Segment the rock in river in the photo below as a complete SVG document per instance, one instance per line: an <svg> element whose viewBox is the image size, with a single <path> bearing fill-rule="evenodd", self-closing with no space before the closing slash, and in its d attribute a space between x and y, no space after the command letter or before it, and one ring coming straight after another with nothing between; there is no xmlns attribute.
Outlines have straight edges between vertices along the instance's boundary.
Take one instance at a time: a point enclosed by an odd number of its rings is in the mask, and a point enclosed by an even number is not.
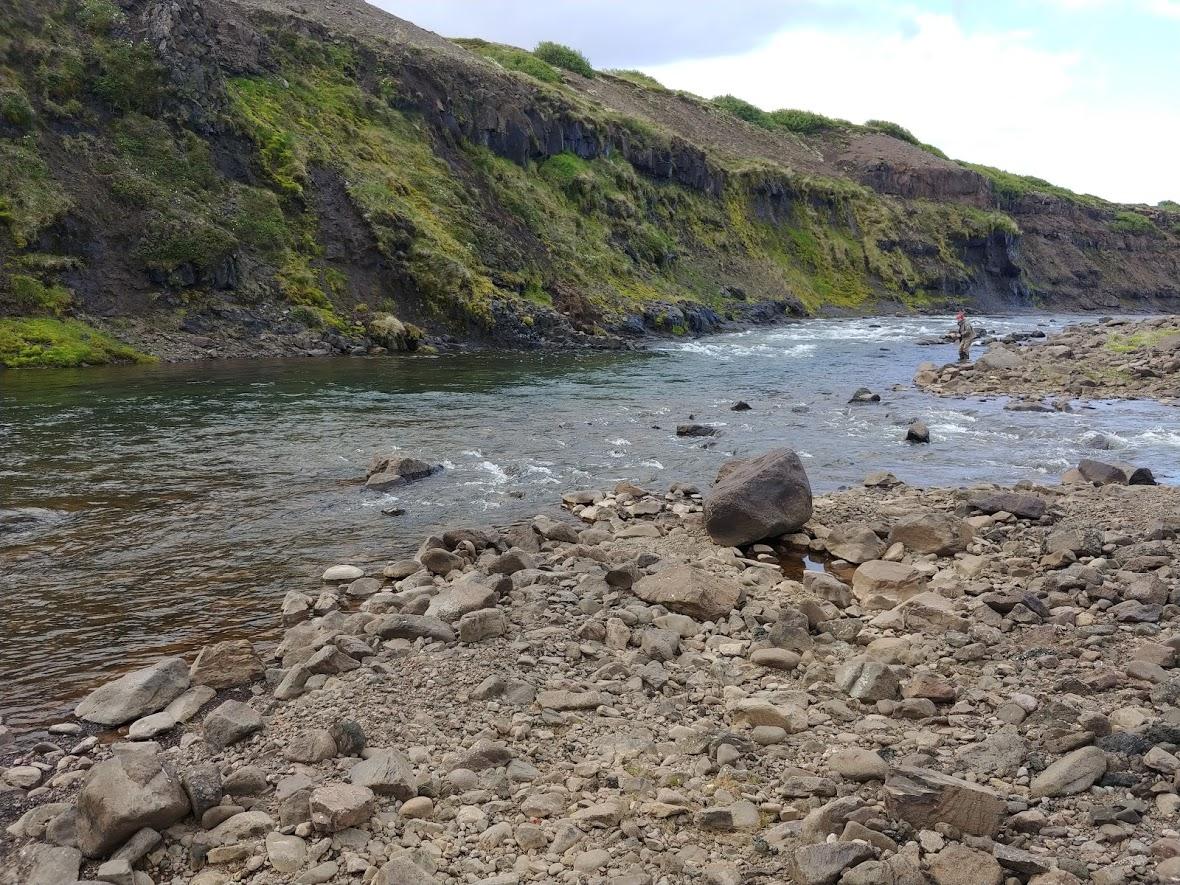
<svg viewBox="0 0 1180 885"><path fill-rule="evenodd" d="M744 545L772 537L798 531L812 515L813 505L811 488L801 461L794 451L785 448L773 450L751 460L731 460L722 465L715 485L704 497L705 528L714 542L729 546Z"/></svg>
<svg viewBox="0 0 1180 885"><path fill-rule="evenodd" d="M189 666L182 657L163 658L148 667L127 674L98 688L79 703L75 709L75 715L82 719L102 725L117 726L159 711L186 690L190 683Z"/></svg>

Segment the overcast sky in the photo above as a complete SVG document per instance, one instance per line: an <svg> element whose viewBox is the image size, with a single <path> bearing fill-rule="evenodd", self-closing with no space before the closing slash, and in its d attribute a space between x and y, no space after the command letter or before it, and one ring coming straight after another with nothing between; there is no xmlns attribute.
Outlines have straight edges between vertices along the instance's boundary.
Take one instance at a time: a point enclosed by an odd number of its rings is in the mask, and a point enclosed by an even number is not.
<svg viewBox="0 0 1180 885"><path fill-rule="evenodd" d="M952 156L1044 178L1076 190L1130 203L1180 199L1180 0L914 0L896 3L867 0L425 0L376 0L376 5L446 36L476 36L530 48L544 38L580 48L597 68L639 68L670 86L709 96L730 92L768 109L794 106L860 122L870 118L893 119Z"/></svg>

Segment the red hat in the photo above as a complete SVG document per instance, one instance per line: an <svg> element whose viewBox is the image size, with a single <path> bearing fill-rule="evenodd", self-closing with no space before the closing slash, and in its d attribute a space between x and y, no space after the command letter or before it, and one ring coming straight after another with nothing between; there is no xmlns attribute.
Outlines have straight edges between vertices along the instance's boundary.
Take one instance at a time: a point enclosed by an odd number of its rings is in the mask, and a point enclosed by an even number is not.
<svg viewBox="0 0 1180 885"><path fill-rule="evenodd" d="M965 314L962 310L956 315L956 319L963 319L965 318Z"/></svg>

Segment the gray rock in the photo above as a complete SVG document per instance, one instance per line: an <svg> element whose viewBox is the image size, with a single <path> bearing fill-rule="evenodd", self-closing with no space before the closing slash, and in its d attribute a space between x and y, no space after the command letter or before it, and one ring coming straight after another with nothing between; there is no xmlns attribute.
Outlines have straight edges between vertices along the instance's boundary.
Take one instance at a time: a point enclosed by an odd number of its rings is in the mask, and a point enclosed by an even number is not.
<svg viewBox="0 0 1180 885"><path fill-rule="evenodd" d="M442 548L434 548L424 551L419 558L423 566L434 575L445 575L463 567L465 560L461 557Z"/></svg>
<svg viewBox="0 0 1180 885"><path fill-rule="evenodd" d="M264 676L265 669L250 642L244 639L223 641L203 648L192 665L190 672L191 681L195 685L206 685L218 690L251 684Z"/></svg>
<svg viewBox="0 0 1180 885"><path fill-rule="evenodd" d="M870 526L864 523L852 522L835 527L824 541L829 553L833 556L854 564L858 564L877 559L884 554L887 547Z"/></svg>
<svg viewBox="0 0 1180 885"><path fill-rule="evenodd" d="M723 617L733 610L741 594L741 587L734 581L721 578L692 565L677 565L644 577L632 586L631 592L640 599L650 604L662 605L671 610L701 620L716 620Z"/></svg>
<svg viewBox="0 0 1180 885"><path fill-rule="evenodd" d="M189 667L182 657L163 658L148 667L129 673L98 688L76 706L75 715L82 719L102 725L117 726L162 710L189 687Z"/></svg>
<svg viewBox="0 0 1180 885"><path fill-rule="evenodd" d="M899 520L892 529L889 536L889 544L902 543L906 548L922 554L934 554L945 556L964 551L973 538L973 529L964 520L951 514L935 512L910 514Z"/></svg>
<svg viewBox="0 0 1180 885"><path fill-rule="evenodd" d="M369 788L353 784L335 783L321 786L312 791L309 801L312 824L317 831L325 833L334 833L347 828L359 826L368 821L375 809L375 795Z"/></svg>
<svg viewBox="0 0 1180 885"><path fill-rule="evenodd" d="M436 618L417 615L391 614L369 623L365 628L365 632L378 636L383 639L410 639L424 638L447 643L455 641L455 633L449 625Z"/></svg>
<svg viewBox="0 0 1180 885"><path fill-rule="evenodd" d="M1094 746L1087 746L1078 749L1057 760L1037 776L1031 783L1030 790L1033 797L1053 797L1071 795L1082 792L1088 789L1105 774L1107 767L1107 759L1103 750Z"/></svg>
<svg viewBox="0 0 1180 885"><path fill-rule="evenodd" d="M795 452L785 448L773 450L755 459L728 461L721 467L716 484L706 494L704 500L705 527L713 542L728 546L738 546L797 531L811 518L813 508L811 487L801 461Z"/></svg>
<svg viewBox="0 0 1180 885"><path fill-rule="evenodd" d="M987 514L1006 512L1021 518L1039 519L1045 514L1047 507L1045 500L1035 495L1013 492L997 492L993 493L981 493L970 496L969 501L971 506Z"/></svg>
<svg viewBox="0 0 1180 885"><path fill-rule="evenodd" d="M791 866L792 881L800 885L833 885L840 877L844 870L875 857L875 851L872 846L861 842L836 842L802 846L793 852Z"/></svg>
<svg viewBox="0 0 1180 885"><path fill-rule="evenodd" d="M78 832L79 846L85 856L93 858L105 856L143 828L162 830L184 818L190 811L189 801L179 780L163 766L156 756L147 752L117 754L93 767L78 797Z"/></svg>
<svg viewBox="0 0 1180 885"><path fill-rule="evenodd" d="M439 594L432 598L424 615L437 618L450 623L469 613L495 606L497 599L497 595L494 589L472 581L463 581L444 588Z"/></svg>
<svg viewBox="0 0 1180 885"><path fill-rule="evenodd" d="M211 762L194 766L182 772L181 781L190 804L193 816L199 819L209 809L219 804L223 794L223 785L219 768Z"/></svg>
<svg viewBox="0 0 1180 885"><path fill-rule="evenodd" d="M23 880L23 885L62 885L75 882L78 878L83 854L75 848L60 846L38 845L33 848L32 859L28 877Z"/></svg>
<svg viewBox="0 0 1180 885"><path fill-rule="evenodd" d="M507 632L507 621L503 612L496 608L487 608L464 614L459 621L459 638L462 643L474 643L503 635Z"/></svg>
<svg viewBox="0 0 1180 885"><path fill-rule="evenodd" d="M403 754L393 749L381 749L374 751L370 757L354 765L349 774L349 779L353 784L371 789L376 794L382 796L392 796L401 801L406 801L418 794L411 764Z"/></svg>
<svg viewBox="0 0 1180 885"><path fill-rule="evenodd" d="M855 658L840 666L836 671L834 681L838 688L854 699L872 701L897 699L900 687L900 680L895 671L886 664L863 658Z"/></svg>
<svg viewBox="0 0 1180 885"><path fill-rule="evenodd" d="M204 736L207 743L217 750L221 750L232 744L242 740L263 728L263 722L259 713L243 702L228 699L208 714L204 722Z"/></svg>
<svg viewBox="0 0 1180 885"><path fill-rule="evenodd" d="M894 770L887 779L885 787L886 808L891 814L904 820L917 829L933 828L940 823L946 823L970 834L996 836L1006 811L1005 801L993 791L985 787L931 770L904 766Z"/></svg>

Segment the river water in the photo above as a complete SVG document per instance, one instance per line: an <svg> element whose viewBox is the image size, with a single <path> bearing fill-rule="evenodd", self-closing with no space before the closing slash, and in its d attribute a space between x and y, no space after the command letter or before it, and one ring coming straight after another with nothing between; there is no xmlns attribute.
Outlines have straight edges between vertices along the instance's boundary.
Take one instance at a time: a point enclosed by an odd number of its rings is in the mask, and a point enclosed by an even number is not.
<svg viewBox="0 0 1180 885"><path fill-rule="evenodd" d="M858 482L870 470L885 469L916 485L960 485L981 481L1052 480L1082 456L1115 457L1149 465L1163 482L1180 482L1180 426L1176 410L1148 402L1101 403L1069 413L1035 414L1002 411L1003 400L937 400L909 384L919 361L953 359L953 346L918 347L915 340L947 330L953 321L943 318L825 320L660 345L645 353L493 353L353 359L233 362L0 373L0 716L18 729L50 721L101 679L166 653L192 653L208 640L275 635L279 600L289 588L316 589L321 570L339 561L376 566L412 550L429 530L446 525L506 523L554 506L561 491L630 479L662 490L677 479L707 484L722 460L785 444L799 450L817 490ZM445 472L392 495L367 493L357 485L372 454L393 451L444 463ZM978 323L1001 332L1039 327L1051 332L1070 318L981 318ZM690 417L723 428L715 440L677 439L673 428ZM912 417L926 419L934 442L916 448L900 441ZM848 406L849 394L863 384L884 396L877 406ZM12 523L14 508L44 508L31 523ZM751 403L750 412L728 410L737 398Z"/></svg>

